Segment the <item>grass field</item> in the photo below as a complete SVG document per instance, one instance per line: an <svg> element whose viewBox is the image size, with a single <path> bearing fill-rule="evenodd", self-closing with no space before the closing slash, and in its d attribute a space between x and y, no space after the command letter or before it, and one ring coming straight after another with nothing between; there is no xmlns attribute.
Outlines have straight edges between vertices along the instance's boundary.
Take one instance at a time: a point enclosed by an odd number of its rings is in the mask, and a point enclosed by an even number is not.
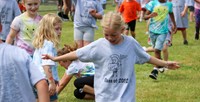
<svg viewBox="0 0 200 102"><path fill-rule="evenodd" d="M140 65L136 65L136 85L137 83L136 90L136 97L137 102L200 102L200 40L194 40L194 23L192 22L189 27L187 31L187 35L189 43L189 45L183 45L182 34L179 32L173 36L173 46L169 48L169 60L174 60L180 62L181 68L177 70L173 71L169 70L162 74L159 74L157 81L153 80L148 77L153 67L152 65L148 64ZM59 96L59 102L93 102L95 101L81 100L76 99L73 95L74 88L73 83L74 78L62 92ZM69 21L63 23L62 40L62 44L60 45L67 44L71 44L73 41L73 22ZM147 35L145 35L145 22L137 22L136 31L136 38L139 43L143 46L148 46L147 41ZM56 13L56 5L41 5L40 10L40 14L43 15L50 12ZM102 30L100 26L96 32L95 39L102 37ZM64 68L59 67L58 69L60 78L61 78L64 72ZM105 12L112 10L115 8L109 3ZM98 23L99 26L99 20Z"/></svg>

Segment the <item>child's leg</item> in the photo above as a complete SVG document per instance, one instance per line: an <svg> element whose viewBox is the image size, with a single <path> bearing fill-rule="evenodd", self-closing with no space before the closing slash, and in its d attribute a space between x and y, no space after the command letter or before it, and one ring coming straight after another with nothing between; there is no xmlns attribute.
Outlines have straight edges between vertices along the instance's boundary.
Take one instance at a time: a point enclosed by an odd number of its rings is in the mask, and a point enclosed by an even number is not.
<svg viewBox="0 0 200 102"><path fill-rule="evenodd" d="M90 27L84 27L83 30L84 34L83 35L83 46L85 46L94 41L94 32L95 34L94 28Z"/></svg>
<svg viewBox="0 0 200 102"><path fill-rule="evenodd" d="M81 28L74 28L74 39L78 46L78 48L84 47L82 46L84 45L83 38L83 33Z"/></svg>
<svg viewBox="0 0 200 102"><path fill-rule="evenodd" d="M130 28L132 37L135 38L136 35L135 32L136 20L134 20L128 23L128 24Z"/></svg>
<svg viewBox="0 0 200 102"><path fill-rule="evenodd" d="M156 34L150 33L150 37L152 44L153 45L155 50L154 51L155 57L159 59L161 59L161 50L162 50L164 45L163 45L165 41L167 34L162 34L158 35ZM155 66L150 75L148 76L151 78L156 80L157 78L158 72L158 68L161 68L161 66Z"/></svg>
<svg viewBox="0 0 200 102"><path fill-rule="evenodd" d="M188 45L187 36L186 28L182 29L184 30L181 30L184 42L183 43L184 45Z"/></svg>
<svg viewBox="0 0 200 102"><path fill-rule="evenodd" d="M146 34L149 34L149 28L150 20L151 19L147 20L146 29Z"/></svg>
<svg viewBox="0 0 200 102"><path fill-rule="evenodd" d="M166 44L164 44L164 47L162 51L163 53L163 59L166 61L168 61L168 53L169 55L168 50L168 45Z"/></svg>
<svg viewBox="0 0 200 102"><path fill-rule="evenodd" d="M199 39L199 35L200 25L200 9L195 9L195 31L196 29L195 35L195 39L198 40Z"/></svg>
<svg viewBox="0 0 200 102"><path fill-rule="evenodd" d="M131 31L131 34L134 39L136 35L134 31Z"/></svg>
<svg viewBox="0 0 200 102"><path fill-rule="evenodd" d="M69 20L69 19L68 15L71 9L71 0L63 0L64 4L63 3L63 8L64 12L62 13L64 13L63 17L65 20Z"/></svg>
<svg viewBox="0 0 200 102"><path fill-rule="evenodd" d="M62 12L62 8L63 4L62 0L58 0L57 3L58 12Z"/></svg>

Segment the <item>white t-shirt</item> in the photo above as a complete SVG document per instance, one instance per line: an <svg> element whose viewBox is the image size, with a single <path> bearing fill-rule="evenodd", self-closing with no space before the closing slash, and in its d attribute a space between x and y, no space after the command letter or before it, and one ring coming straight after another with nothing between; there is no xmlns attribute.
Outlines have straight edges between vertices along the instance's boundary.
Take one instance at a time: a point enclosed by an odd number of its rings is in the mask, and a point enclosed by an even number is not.
<svg viewBox="0 0 200 102"><path fill-rule="evenodd" d="M95 66L94 84L95 94L95 102L135 102L135 83L136 85L135 78L134 65L137 64L142 64L149 61L150 59L150 55L143 50L143 49L135 39L129 36L122 35L124 39L124 41L120 44L114 45L104 38L101 38L93 42L88 45L77 50L76 53L78 57L79 60L85 62L93 62Z"/></svg>
<svg viewBox="0 0 200 102"><path fill-rule="evenodd" d="M77 78L80 77L93 76L95 73L95 67L93 63L91 62L81 62L80 60L76 60L71 63L66 71L66 74L69 75L75 75Z"/></svg>

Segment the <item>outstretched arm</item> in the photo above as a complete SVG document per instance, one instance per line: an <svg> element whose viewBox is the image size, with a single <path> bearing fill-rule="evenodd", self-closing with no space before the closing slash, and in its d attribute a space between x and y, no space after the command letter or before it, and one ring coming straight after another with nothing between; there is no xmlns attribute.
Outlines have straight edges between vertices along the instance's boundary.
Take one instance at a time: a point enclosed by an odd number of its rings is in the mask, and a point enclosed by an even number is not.
<svg viewBox="0 0 200 102"><path fill-rule="evenodd" d="M42 55L42 59L50 59L57 62L60 61L74 60L78 59L77 54L76 56L76 51L74 51L69 53L68 53L61 56L54 57L46 54Z"/></svg>
<svg viewBox="0 0 200 102"><path fill-rule="evenodd" d="M173 61L167 61L161 60L151 56L150 60L149 61L150 64L154 64L154 65L166 67L166 68L174 70L180 68L179 64L177 62Z"/></svg>

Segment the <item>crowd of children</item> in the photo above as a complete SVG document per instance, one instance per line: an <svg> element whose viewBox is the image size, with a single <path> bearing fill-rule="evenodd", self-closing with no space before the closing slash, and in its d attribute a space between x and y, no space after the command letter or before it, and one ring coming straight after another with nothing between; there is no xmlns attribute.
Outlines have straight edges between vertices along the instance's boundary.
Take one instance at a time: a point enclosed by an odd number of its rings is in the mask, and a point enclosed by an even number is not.
<svg viewBox="0 0 200 102"><path fill-rule="evenodd" d="M1 73L0 79L3 83L0 88L3 88L3 94L0 94L0 100L10 99L10 102L17 98L19 102L34 102L37 98L39 102L57 102L59 93L65 88L74 75L77 79L73 82L76 88L74 91L74 96L79 99L92 99L98 102L124 102L128 101L135 102L135 87L136 81L134 69L134 65L137 64L149 63L155 65L149 77L156 80L160 68L177 69L180 67L178 63L173 61L168 61L168 47L172 45L172 34L173 34L180 30L183 37L183 44L188 45L187 33L186 31L188 27L188 19L187 12L189 7L191 12L194 12L191 17L191 21L193 21L192 17L195 17L195 39L199 41L200 19L200 0L176 0L114 0L116 7L113 11L104 14L107 2L106 0L58 0L58 14L50 13L46 14L42 17L38 12L41 0L2 0L0 3L0 54L2 55L0 62L0 75ZM144 50L135 38L136 37L135 30L137 19L140 23L144 20L149 20L149 24L148 29L150 42L153 47ZM65 45L63 49L59 49L63 21L69 20L70 15L74 25L74 36L75 46ZM95 31L98 28L96 23L98 18L100 19L104 37L94 41ZM13 75L15 69L22 71L17 72L17 75L23 77L24 85L21 85L21 80L9 80L11 84L8 83L8 79L7 74ZM59 79L57 67L58 68L57 62L67 70L60 81ZM151 51L154 52L155 58L146 53ZM17 86L14 81L19 81L21 86ZM161 51L164 53L164 60L162 60ZM7 59L11 61L9 63L2 60L3 59ZM14 54L18 54L20 56L13 58ZM132 37L128 36L129 28ZM14 91L13 87L20 87ZM8 98L2 97L9 94ZM12 69L9 71L4 68ZM14 93L9 93L9 90ZM17 94L21 92L24 94Z"/></svg>

